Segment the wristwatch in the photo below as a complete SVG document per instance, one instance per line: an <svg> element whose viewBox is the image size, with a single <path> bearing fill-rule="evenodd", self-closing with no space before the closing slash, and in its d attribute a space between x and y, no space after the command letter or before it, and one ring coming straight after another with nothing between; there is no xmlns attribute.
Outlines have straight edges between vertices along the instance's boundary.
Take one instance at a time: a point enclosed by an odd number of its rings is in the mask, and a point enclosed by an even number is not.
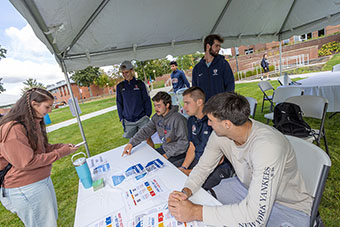
<svg viewBox="0 0 340 227"><path fill-rule="evenodd" d="M182 168L186 170L187 170L187 168L183 166L179 167Z"/></svg>
<svg viewBox="0 0 340 227"><path fill-rule="evenodd" d="M189 197L189 196L184 189L184 188L180 191L183 193L188 197Z"/></svg>

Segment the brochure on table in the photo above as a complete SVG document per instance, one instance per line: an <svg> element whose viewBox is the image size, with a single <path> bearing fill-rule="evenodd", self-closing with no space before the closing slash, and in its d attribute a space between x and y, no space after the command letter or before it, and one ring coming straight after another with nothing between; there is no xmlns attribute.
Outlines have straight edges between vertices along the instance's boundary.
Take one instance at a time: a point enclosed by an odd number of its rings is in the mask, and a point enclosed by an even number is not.
<svg viewBox="0 0 340 227"><path fill-rule="evenodd" d="M167 203L169 195L173 190L180 190L183 184L185 179L179 170L157 154L151 153L155 151L145 145L139 148L146 148L146 151L141 150L127 157L120 157L122 147L92 157L87 160L92 176L93 180L104 179L104 187L96 191L92 189L84 189L79 185L79 190L76 214L75 226L86 226L97 227L101 226L132 227L155 226L159 227L184 226L195 227L204 225L197 222L189 223L178 223L168 210ZM200 192L199 195L192 198L194 203L196 197L204 200L204 203L213 204L214 202L206 192Z"/></svg>

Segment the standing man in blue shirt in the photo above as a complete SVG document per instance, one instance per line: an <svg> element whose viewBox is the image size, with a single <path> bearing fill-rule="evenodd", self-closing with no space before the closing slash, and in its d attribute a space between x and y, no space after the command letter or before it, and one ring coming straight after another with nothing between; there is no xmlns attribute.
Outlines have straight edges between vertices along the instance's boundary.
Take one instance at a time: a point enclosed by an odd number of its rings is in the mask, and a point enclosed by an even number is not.
<svg viewBox="0 0 340 227"><path fill-rule="evenodd" d="M196 64L193 70L192 75L192 86L197 86L201 88L205 93L206 97L206 101L211 97L219 93L225 92L229 92L234 91L235 87L234 75L231 68L229 64L222 55L218 55L221 48L221 43L223 43L223 38L215 34L211 34L204 39L204 48L205 54L198 64Z"/></svg>
<svg viewBox="0 0 340 227"><path fill-rule="evenodd" d="M170 65L172 71L171 75L171 79L173 87L174 92L176 93L179 89L187 87L188 89L190 86L190 85L183 71L177 69L178 65L176 61L172 61L171 60Z"/></svg>
<svg viewBox="0 0 340 227"><path fill-rule="evenodd" d="M139 80L134 77L135 74L132 63L129 61L125 61L120 65L120 69L125 80L121 82L117 85L116 94L116 102L119 118L122 123L124 130L123 138L130 138L134 136L140 128L141 128L149 122L152 111L151 101L143 81ZM153 145L150 140L152 139L148 139L148 144Z"/></svg>
<svg viewBox="0 0 340 227"><path fill-rule="evenodd" d="M187 114L190 116L187 123L188 129L188 133L189 147L186 153L186 156L182 164L179 168L181 171L187 175L189 175L194 166L199 162L199 160L203 153L206 146L208 140L212 131L212 127L208 125L208 117L203 113L203 109L205 102L205 95L202 89L198 87L192 87L184 91L183 96L184 104L184 108ZM223 156L222 157L218 165L215 169L209 176L205 182L202 187L207 190L209 190L213 187L220 183L222 179L231 177L234 171L232 166L228 160Z"/></svg>

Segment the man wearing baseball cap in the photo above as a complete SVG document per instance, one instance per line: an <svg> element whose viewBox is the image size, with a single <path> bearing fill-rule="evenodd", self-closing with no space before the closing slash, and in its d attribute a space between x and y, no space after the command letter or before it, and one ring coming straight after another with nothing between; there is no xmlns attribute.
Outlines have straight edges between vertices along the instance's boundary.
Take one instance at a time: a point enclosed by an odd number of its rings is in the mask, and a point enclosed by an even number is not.
<svg viewBox="0 0 340 227"><path fill-rule="evenodd" d="M135 72L132 63L129 61L125 61L121 63L120 68L122 74L125 80L121 82L117 85L116 94L116 101L119 118L122 123L124 130L123 138L130 138L134 136L137 132L142 127L149 122L149 117L151 116L152 110L151 102L144 82L135 78ZM148 139L148 144L153 145L150 138Z"/></svg>

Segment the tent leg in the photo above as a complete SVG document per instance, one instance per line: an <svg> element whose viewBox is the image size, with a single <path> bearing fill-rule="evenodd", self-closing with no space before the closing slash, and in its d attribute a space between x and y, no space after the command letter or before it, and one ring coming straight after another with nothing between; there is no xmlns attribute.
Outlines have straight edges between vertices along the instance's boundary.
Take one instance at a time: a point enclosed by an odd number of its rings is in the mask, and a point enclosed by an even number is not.
<svg viewBox="0 0 340 227"><path fill-rule="evenodd" d="M70 81L68 76L66 67L65 63L63 59L61 59L61 63L62 69L64 73L65 78L70 94L70 96L72 100L72 104L76 114L76 117L81 134L82 137L84 142L85 142L85 149L88 157L90 157L90 153L87 142L84 131L82 125L78 110L76 106L75 105L75 99L71 86Z"/></svg>
<svg viewBox="0 0 340 227"><path fill-rule="evenodd" d="M280 64L280 68L279 66L280 72L280 78L282 75L282 43L280 38L279 40L279 50Z"/></svg>

